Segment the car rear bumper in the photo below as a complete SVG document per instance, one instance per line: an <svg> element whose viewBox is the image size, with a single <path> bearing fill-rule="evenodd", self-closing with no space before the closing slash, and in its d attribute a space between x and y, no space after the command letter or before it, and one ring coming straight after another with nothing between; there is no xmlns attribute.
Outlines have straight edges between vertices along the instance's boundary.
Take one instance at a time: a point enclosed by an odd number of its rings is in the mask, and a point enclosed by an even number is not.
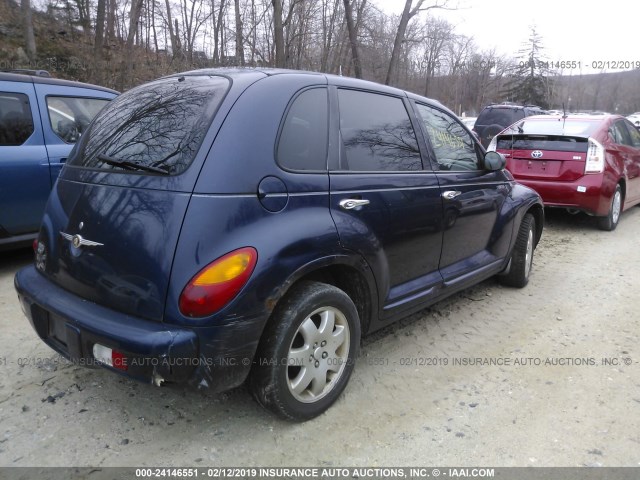
<svg viewBox="0 0 640 480"><path fill-rule="evenodd" d="M516 181L537 191L540 195L546 207L560 207L580 210L595 216L604 216L608 214L613 193L613 189L606 188L603 183L603 174L583 175L585 176L570 182L530 180L515 177Z"/></svg>
<svg viewBox="0 0 640 480"><path fill-rule="evenodd" d="M141 381L159 384L163 382L181 383L223 391L241 384L249 372L263 323L256 320L243 323L244 328L238 331L238 321L231 325L206 328L185 328L137 318L82 299L56 285L38 272L34 266L27 266L17 273L14 282L22 308L39 337L53 349L73 362L82 366L101 366ZM127 371L102 364L93 356L93 347L96 343L123 353L126 359Z"/></svg>

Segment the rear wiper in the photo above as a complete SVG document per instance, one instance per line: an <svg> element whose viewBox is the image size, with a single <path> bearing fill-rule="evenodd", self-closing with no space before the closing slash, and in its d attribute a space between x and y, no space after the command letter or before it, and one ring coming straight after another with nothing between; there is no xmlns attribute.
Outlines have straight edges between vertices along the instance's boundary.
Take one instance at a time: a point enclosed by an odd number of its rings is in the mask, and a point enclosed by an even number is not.
<svg viewBox="0 0 640 480"><path fill-rule="evenodd" d="M96 158L101 161L110 165L117 166L129 170L135 170L151 172L160 174L165 175L169 175L169 172L165 170L160 168L137 163L126 160L122 160L117 158L102 154L98 154Z"/></svg>

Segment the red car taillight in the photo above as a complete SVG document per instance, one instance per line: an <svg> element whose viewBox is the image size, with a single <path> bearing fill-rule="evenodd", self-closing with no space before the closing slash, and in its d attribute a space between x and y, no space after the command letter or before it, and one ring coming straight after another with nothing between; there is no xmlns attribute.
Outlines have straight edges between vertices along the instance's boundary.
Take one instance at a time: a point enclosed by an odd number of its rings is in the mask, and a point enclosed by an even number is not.
<svg viewBox="0 0 640 480"><path fill-rule="evenodd" d="M189 317L203 317L213 314L225 306L236 296L246 283L254 270L257 260L257 251L251 247L245 247L229 253L209 264L194 276L182 291L179 301L179 307L182 314Z"/></svg>
<svg viewBox="0 0 640 480"><path fill-rule="evenodd" d="M605 161L605 151L604 146L592 138L588 138L588 147L585 164L585 174L596 173L601 173L604 171Z"/></svg>

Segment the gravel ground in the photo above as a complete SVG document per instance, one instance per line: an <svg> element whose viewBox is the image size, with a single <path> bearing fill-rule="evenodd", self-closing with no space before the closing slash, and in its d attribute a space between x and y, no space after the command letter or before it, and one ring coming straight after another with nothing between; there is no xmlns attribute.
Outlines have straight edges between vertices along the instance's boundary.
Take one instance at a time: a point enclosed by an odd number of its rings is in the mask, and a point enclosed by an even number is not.
<svg viewBox="0 0 640 480"><path fill-rule="evenodd" d="M524 290L507 289L491 279L363 340L362 353L345 394L327 413L305 424L284 423L257 407L244 387L218 396L140 384L102 370L84 370L61 359L37 338L21 311L12 285L15 271L32 260L29 250L0 254L0 466L409 466L426 465L453 466L640 466L640 367L638 295L640 288L640 207L625 213L616 232L599 232L590 218L552 211L536 255L530 283Z"/></svg>

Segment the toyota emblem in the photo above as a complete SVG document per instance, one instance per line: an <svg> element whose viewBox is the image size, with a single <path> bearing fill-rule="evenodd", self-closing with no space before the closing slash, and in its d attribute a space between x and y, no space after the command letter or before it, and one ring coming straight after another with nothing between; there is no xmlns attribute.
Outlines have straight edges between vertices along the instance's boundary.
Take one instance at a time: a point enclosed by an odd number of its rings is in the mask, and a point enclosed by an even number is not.
<svg viewBox="0 0 640 480"><path fill-rule="evenodd" d="M541 158L543 155L542 151L538 150L536 150L532 152L531 155L532 158L537 159Z"/></svg>

